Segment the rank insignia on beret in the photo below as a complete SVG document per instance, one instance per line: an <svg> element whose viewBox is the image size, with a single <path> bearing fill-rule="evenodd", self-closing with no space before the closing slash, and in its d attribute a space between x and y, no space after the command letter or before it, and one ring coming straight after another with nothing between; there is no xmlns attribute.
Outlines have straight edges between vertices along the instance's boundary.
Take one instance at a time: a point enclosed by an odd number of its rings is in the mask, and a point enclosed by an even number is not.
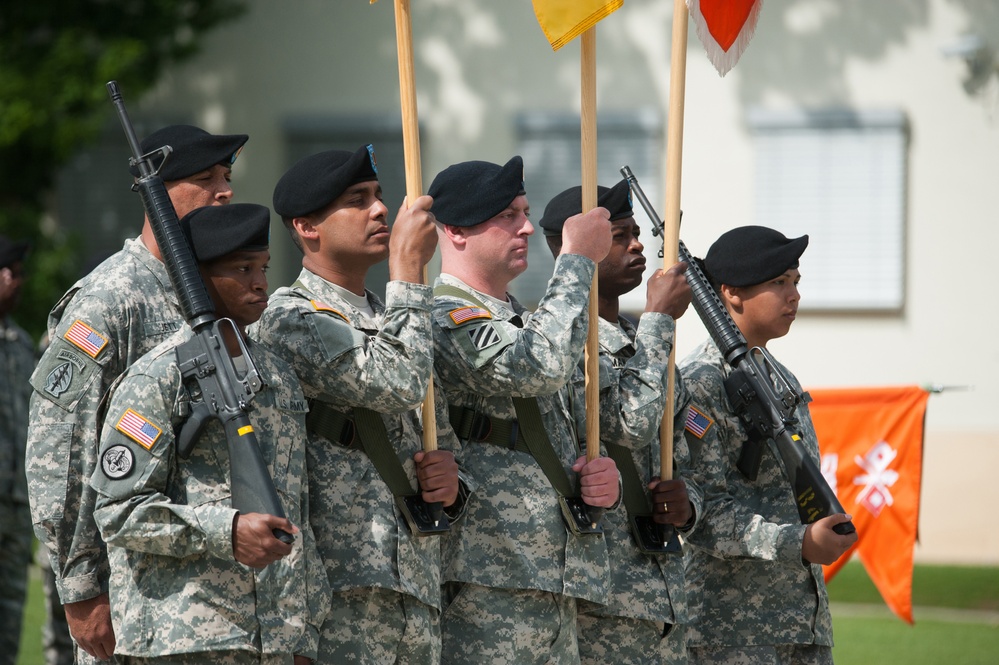
<svg viewBox="0 0 999 665"><path fill-rule="evenodd" d="M688 407L685 425L685 429L698 438L702 438L709 428L713 425L714 421L692 405Z"/></svg>
<svg viewBox="0 0 999 665"><path fill-rule="evenodd" d="M316 311L322 311L331 313L342 318L346 323L351 323L345 314L322 301L315 299L310 301Z"/></svg>
<svg viewBox="0 0 999 665"><path fill-rule="evenodd" d="M131 409L127 409L116 425L116 429L135 441L149 451L162 433L161 429L139 414Z"/></svg>
<svg viewBox="0 0 999 665"><path fill-rule="evenodd" d="M501 341L501 336L495 329L492 324L484 324L468 331L468 335L473 345L477 350L481 351L494 345Z"/></svg>
<svg viewBox="0 0 999 665"><path fill-rule="evenodd" d="M65 339L79 348L95 359L107 344L107 339L86 324L77 319L64 334Z"/></svg>
<svg viewBox="0 0 999 665"><path fill-rule="evenodd" d="M130 475L134 467L134 455L131 449L121 444L109 447L101 456L100 464L102 470L106 477L113 480L122 479Z"/></svg>
<svg viewBox="0 0 999 665"><path fill-rule="evenodd" d="M475 319L492 319L491 313L484 308L472 306L468 306L456 309L449 312L449 316L455 324L462 324Z"/></svg>

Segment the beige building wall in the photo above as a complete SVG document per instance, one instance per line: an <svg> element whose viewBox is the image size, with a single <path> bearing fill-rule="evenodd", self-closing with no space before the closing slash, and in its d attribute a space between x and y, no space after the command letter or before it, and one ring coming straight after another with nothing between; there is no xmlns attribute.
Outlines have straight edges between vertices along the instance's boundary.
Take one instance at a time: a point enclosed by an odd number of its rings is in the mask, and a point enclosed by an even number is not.
<svg viewBox="0 0 999 665"><path fill-rule="evenodd" d="M755 36L741 62L723 79L712 69L692 28L688 47L682 200L685 243L698 255L725 229L766 220L754 220L754 151L746 120L749 109L837 108L902 111L910 127L906 212L906 301L902 313L885 315L801 315L790 336L771 347L808 387L929 383L967 387L931 396L928 411L922 512L917 560L999 564L999 542L991 509L999 500L994 477L999 464L998 310L988 299L994 279L999 232L996 215L999 168L999 75L975 95L964 91L965 62L941 51L969 31L999 42L999 4L972 0L766 0ZM135 105L146 113L178 113L214 131L246 132L252 137L234 170L239 199L269 204L272 187L287 165L283 129L290 118L360 115L398 118L399 105L392 1L370 5L362 0L252 0L250 13L212 34L199 58L169 73L157 90ZM513 115L526 110L579 111L578 42L553 54L536 23L527 0L412 0L416 73L421 121L424 188L444 166L466 159L506 160L516 149ZM625 7L598 25L598 112L638 108L667 108L672 1L627 0ZM706 335L692 312L679 324L678 346L681 357ZM275 232L279 268L290 271L294 256L285 237ZM387 192L391 207L399 204L402 192ZM802 264L807 299L807 252ZM534 201L536 220L546 201Z"/></svg>

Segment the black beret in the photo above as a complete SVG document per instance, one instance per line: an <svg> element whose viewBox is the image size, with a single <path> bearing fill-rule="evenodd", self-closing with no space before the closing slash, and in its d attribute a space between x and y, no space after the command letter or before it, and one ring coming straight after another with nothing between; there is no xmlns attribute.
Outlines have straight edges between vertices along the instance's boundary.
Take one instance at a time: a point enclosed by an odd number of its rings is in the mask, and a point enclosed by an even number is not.
<svg viewBox="0 0 999 665"><path fill-rule="evenodd" d="M808 245L808 235L789 239L776 230L760 226L743 226L726 232L713 243L703 261L704 268L715 285L725 284L736 287L756 285L777 277L786 271L798 266L799 259Z"/></svg>
<svg viewBox="0 0 999 665"><path fill-rule="evenodd" d="M273 195L273 206L276 213L285 218L305 216L327 206L353 184L377 179L377 164L373 147L369 143L353 152L342 150L332 150L310 155L298 161L282 176L275 187Z"/></svg>
<svg viewBox="0 0 999 665"><path fill-rule="evenodd" d="M143 155L167 145L173 149L159 173L164 182L184 179L218 164L232 166L249 136L244 134L230 135L213 135L200 128L189 125L171 125L152 133L141 142L140 148ZM140 177L140 172L137 166L131 165L130 171L134 177ZM160 154L153 158L154 168L159 166L163 161Z"/></svg>
<svg viewBox="0 0 999 665"><path fill-rule="evenodd" d="M568 189L555 196L547 205L539 224L546 236L560 236L565 222L568 218L581 213L581 206L582 194L580 185ZM597 205L606 208L610 213L610 220L614 221L633 216L631 190L627 180L622 180L611 188L598 186L597 191L598 196Z"/></svg>
<svg viewBox="0 0 999 665"><path fill-rule="evenodd" d="M507 208L516 197L525 194L523 161L520 156L514 156L503 166L483 161L467 161L450 166L437 174L427 193L434 199L431 210L438 221L452 226L470 227L489 220Z"/></svg>
<svg viewBox="0 0 999 665"><path fill-rule="evenodd" d="M14 241L4 236L0 235L0 268L7 267L18 262L23 261L30 247L29 241Z"/></svg>
<svg viewBox="0 0 999 665"><path fill-rule="evenodd" d="M189 243L198 262L208 262L237 251L257 251L267 249L269 245L270 213L269 209L262 205L247 203L234 203L229 205L201 207L190 212L180 220L181 228Z"/></svg>

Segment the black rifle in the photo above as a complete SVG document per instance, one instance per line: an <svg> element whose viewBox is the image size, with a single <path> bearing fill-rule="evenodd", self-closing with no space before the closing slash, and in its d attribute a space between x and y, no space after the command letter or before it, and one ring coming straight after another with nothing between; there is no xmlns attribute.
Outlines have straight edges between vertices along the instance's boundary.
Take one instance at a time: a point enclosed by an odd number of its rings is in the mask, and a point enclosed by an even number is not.
<svg viewBox="0 0 999 665"><path fill-rule="evenodd" d="M750 438L743 446L738 464L739 470L751 481L756 479L767 440L773 440L795 496L801 522L807 525L829 515L846 512L814 462L801 447L794 410L811 399L807 393L801 394L795 390L767 350L759 347L751 349L698 263L680 240L679 245L679 260L687 263L686 278L692 292L694 307L725 360L734 369L724 384L730 403L742 422ZM662 235L663 223L627 165L620 169L654 226L654 233ZM832 530L842 535L853 533L856 529L851 521L835 525Z"/></svg>
<svg viewBox="0 0 999 665"><path fill-rule="evenodd" d="M241 513L262 513L284 518L285 514L261 453L248 414L249 404L262 384L252 359L234 322L216 317L214 306L203 282L192 251L182 232L177 215L158 170L154 168L152 156L162 155L164 164L173 150L166 145L143 156L116 81L106 84L133 154L130 163L138 168L140 176L133 188L138 191L173 286L179 297L184 318L195 333L193 338L177 347L176 352L184 383L190 386L195 397L190 416L181 427L176 439L178 455L187 459L205 426L215 418L222 424L228 445L232 506ZM237 369L224 341L223 327L228 328L240 345L245 371ZM274 529L274 536L290 545L295 537L281 529Z"/></svg>

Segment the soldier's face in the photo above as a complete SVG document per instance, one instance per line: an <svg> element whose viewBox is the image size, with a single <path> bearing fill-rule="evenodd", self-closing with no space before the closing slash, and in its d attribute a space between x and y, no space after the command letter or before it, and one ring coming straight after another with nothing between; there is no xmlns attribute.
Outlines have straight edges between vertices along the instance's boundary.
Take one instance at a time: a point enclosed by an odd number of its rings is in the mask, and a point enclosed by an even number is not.
<svg viewBox="0 0 999 665"><path fill-rule="evenodd" d="M386 259L388 255L390 231L386 219L388 211L382 200L382 188L376 180L351 185L321 213L322 218L316 227L322 236L324 250L334 253L340 262L370 266Z"/></svg>
<svg viewBox="0 0 999 665"><path fill-rule="evenodd" d="M258 320L266 307L268 301L266 272L269 266L270 253L266 250L234 252L209 263L200 265L202 275L219 317L230 318L242 329Z"/></svg>
<svg viewBox="0 0 999 665"><path fill-rule="evenodd" d="M212 205L224 205L230 203L233 195L230 183L231 171L229 167L218 164L184 179L166 182L166 188L176 211L178 218L182 218L189 212L197 208Z"/></svg>
<svg viewBox="0 0 999 665"><path fill-rule="evenodd" d="M775 278L766 282L751 286L734 288L722 287L729 290L730 311L743 334L753 346L762 346L768 341L786 335L796 317L800 296L797 286L801 278L799 270L794 268Z"/></svg>
<svg viewBox="0 0 999 665"><path fill-rule="evenodd" d="M646 260L643 254L644 247L639 240L640 228L633 216L611 222L612 246L606 258L598 264L598 285L600 293L612 297L617 297L630 291L640 285L646 266Z"/></svg>
<svg viewBox="0 0 999 665"><path fill-rule="evenodd" d="M470 257L479 265L496 275L502 275L509 281L524 272L529 267L527 261L529 238L534 232L534 228L529 219L530 208L526 195L520 195L514 199L508 207L497 215L482 223L468 228L466 232L468 248L472 253Z"/></svg>

